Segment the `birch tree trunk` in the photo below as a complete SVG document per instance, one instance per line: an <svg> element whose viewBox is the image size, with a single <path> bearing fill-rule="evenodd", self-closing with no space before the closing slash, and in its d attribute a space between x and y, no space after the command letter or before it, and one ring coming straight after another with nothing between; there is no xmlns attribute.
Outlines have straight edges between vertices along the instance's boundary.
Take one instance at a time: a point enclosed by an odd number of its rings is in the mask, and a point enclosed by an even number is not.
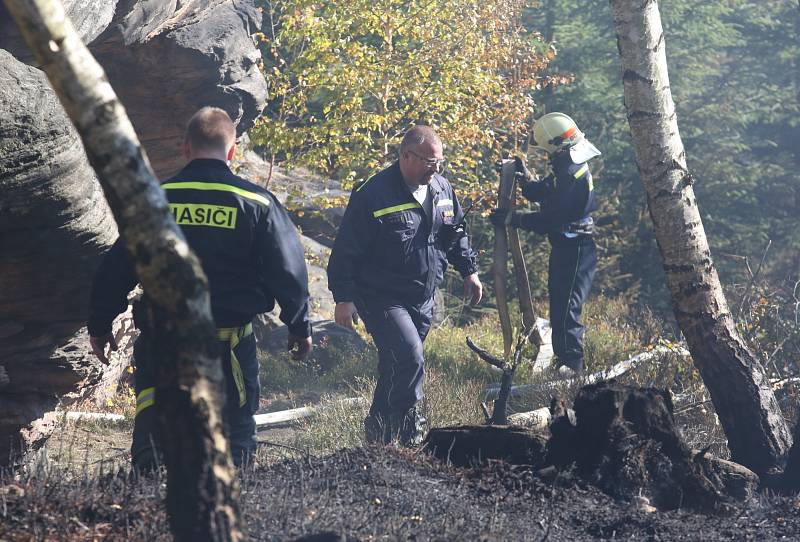
<svg viewBox="0 0 800 542"><path fill-rule="evenodd" d="M698 369L709 392L727 437L733 459L760 474L771 471L791 446L791 436L761 365L739 336L726 302L710 252L692 187L693 179L687 167L683 144L679 135L675 109L669 86L664 38L657 0L611 0L622 68L625 104L639 171L647 193L648 208L652 219L677 319Z"/></svg>
<svg viewBox="0 0 800 542"><path fill-rule="evenodd" d="M239 525L236 478L222 424L221 409L222 369L217 353L216 333L210 310L207 282L200 265L171 216L166 199L156 180L125 112L99 65L82 43L59 2L52 0L4 0L7 6L81 137L89 160L97 174L141 283L151 302L155 361L159 369L156 407L165 431L164 445L168 479L167 504L172 531L177 540L208 541L241 540L243 536Z"/></svg>

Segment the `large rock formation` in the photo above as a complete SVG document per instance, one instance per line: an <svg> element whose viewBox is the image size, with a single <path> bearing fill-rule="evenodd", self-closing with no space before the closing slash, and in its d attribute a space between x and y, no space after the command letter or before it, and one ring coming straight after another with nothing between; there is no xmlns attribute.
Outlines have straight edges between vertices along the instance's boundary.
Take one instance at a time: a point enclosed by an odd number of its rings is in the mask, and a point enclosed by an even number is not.
<svg viewBox="0 0 800 542"><path fill-rule="evenodd" d="M9 435L54 409L59 397L75 392L102 373L100 365L85 355L85 343L74 335L85 322L87 294L96 256L116 237L116 228L93 172L87 162L79 139L42 73L17 61L7 52L0 50L0 81L14 83L0 85L0 207L0 363L4 367L9 381L0 390L0 463L8 457ZM41 435L35 430L29 439L38 441Z"/></svg>
<svg viewBox="0 0 800 542"><path fill-rule="evenodd" d="M62 0L65 11L84 43L89 43L107 28L113 19L119 0ZM18 60L28 63L33 62L33 56L3 3L0 1L0 48L4 49L14 55Z"/></svg>
<svg viewBox="0 0 800 542"><path fill-rule="evenodd" d="M235 121L240 135L250 128L262 109L267 96L267 87L258 65L260 54L251 36L260 28L260 16L251 0L104 0L68 0L64 3L69 15L92 52L104 68L112 85L125 106L158 176L163 178L179 169L183 162L180 143L186 121L202 105L214 105L226 110ZM2 4L0 4L0 46L25 62L32 62L32 57Z"/></svg>
<svg viewBox="0 0 800 542"><path fill-rule="evenodd" d="M113 23L91 43L91 50L104 67L111 82L125 106L158 176L163 178L178 170L183 164L181 140L186 121L202 105L217 106L227 111L236 123L240 135L250 128L262 109L267 96L266 83L258 67L260 56L251 36L260 28L258 13L251 1L213 0L178 2L174 0L141 0L137 2L120 2Z"/></svg>
<svg viewBox="0 0 800 542"><path fill-rule="evenodd" d="M99 255L116 238L116 228L77 137L40 70L30 66L31 58L0 2L0 192L0 367L0 464L7 460L10 447L26 447L47 435L48 414L60 403L85 395L91 384L102 381L105 369L89 356L86 337L77 333L85 321L89 283ZM183 1L171 0L67 0L64 4L80 32L103 65L129 113L157 174L165 177L181 165L180 145L183 127L192 113L205 104L222 107L237 121L240 134L249 127L261 111L266 97L266 84L257 67L259 55L250 35L258 29L258 14L250 0Z"/></svg>

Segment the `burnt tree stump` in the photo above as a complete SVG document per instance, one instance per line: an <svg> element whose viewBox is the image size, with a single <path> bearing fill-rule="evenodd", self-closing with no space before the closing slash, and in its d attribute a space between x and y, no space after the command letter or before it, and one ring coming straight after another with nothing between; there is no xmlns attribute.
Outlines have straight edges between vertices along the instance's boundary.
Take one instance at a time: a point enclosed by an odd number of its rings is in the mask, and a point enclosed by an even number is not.
<svg viewBox="0 0 800 542"><path fill-rule="evenodd" d="M550 426L550 437L525 428L498 425L478 426L470 425L433 429L426 438L426 449L436 457L456 466L472 466L488 460L498 460L545 470L572 468L577 475L617 499L630 502L643 497L659 509L666 510L684 507L707 511L723 509L733 500L745 500L754 494L759 484L759 477L741 465L714 457L702 451L692 451L685 445L674 421L671 397L668 392L652 388L638 388L622 385L612 381L582 387L574 403L574 422L563 399L556 397L551 405L553 420Z"/></svg>
<svg viewBox="0 0 800 542"><path fill-rule="evenodd" d="M514 426L486 425L463 425L443 428L434 428L427 435L424 444L425 449L439 459L455 466L473 466L489 460L501 460L511 464L522 465L540 466L545 456L547 436L528 429Z"/></svg>
<svg viewBox="0 0 800 542"><path fill-rule="evenodd" d="M669 392L652 388L637 388L621 385L614 380L583 387L574 401L576 424L574 435L570 435L572 445L576 446L575 457L578 475L617 498L630 500L638 496L646 496L659 509L675 509L681 507L715 509L729 500L730 496L721 477L706 462L694 459L691 452L684 443L674 422L672 401ZM554 438L550 445L558 444Z"/></svg>

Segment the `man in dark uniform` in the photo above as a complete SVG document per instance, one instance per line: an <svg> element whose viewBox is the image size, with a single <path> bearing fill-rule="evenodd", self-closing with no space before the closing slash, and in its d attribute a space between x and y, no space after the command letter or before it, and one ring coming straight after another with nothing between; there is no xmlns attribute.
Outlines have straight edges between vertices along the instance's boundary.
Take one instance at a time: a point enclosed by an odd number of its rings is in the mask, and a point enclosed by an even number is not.
<svg viewBox="0 0 800 542"><path fill-rule="evenodd" d="M509 213L505 210L495 210L490 217L493 224L510 224L515 227L547 235L551 245L548 273L548 286L553 349L558 358L557 362L579 374L584 371L583 326L580 321L582 307L589 294L597 263L596 247L592 238L593 222L590 213L596 209L591 173L586 162L600 153L582 134L573 120L566 115L554 112L543 116L534 123L534 144L548 152L552 173L541 181L532 182L531 177L521 160L517 158L517 167L522 193L528 200L542 204L539 212L521 212Z"/></svg>
<svg viewBox="0 0 800 542"><path fill-rule="evenodd" d="M329 260L328 271L329 287L336 302L335 319L338 324L351 328L360 314L379 351L378 378L373 400L365 425L368 441L388 443L398 437L403 445L418 445L422 439L425 421L417 405L423 398L424 363L423 342L431 325L434 289L441 283L448 261L464 278L465 293L474 305L482 298L482 286L476 272L475 255L464 232L459 226L463 213L451 185L443 176L444 161L441 141L433 129L427 126L414 126L405 134L400 147L399 160L355 188L352 193Z"/></svg>
<svg viewBox="0 0 800 542"><path fill-rule="evenodd" d="M227 165L235 152L235 127L227 113L219 108L204 107L188 123L183 148L188 163L182 171L162 184L171 209L189 244L199 258L209 282L212 315L216 323L225 380L224 418L228 426L234 463L238 465L252 456L256 447L254 414L258 407L259 393L257 352L251 322L255 315L272 310L276 300L281 308L280 318L289 329L288 348L296 359L306 356L312 347L311 328L308 318L308 279L302 246L295 228L285 210L270 192L233 174ZM128 294L138 282L122 242L119 238L105 256L95 276L91 295L88 328L92 350L100 360L107 363L105 348L117 349L110 329L114 318L126 309ZM134 468L150 471L159 461L159 441L154 406L157 372L150 355L146 321L146 292L143 301L135 306L134 319L142 333L134 348L137 405L131 454Z"/></svg>

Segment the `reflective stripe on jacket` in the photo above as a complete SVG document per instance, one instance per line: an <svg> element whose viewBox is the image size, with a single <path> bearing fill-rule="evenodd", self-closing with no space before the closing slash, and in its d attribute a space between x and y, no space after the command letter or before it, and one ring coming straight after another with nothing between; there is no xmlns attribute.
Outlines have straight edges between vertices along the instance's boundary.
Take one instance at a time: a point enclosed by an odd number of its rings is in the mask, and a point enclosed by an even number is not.
<svg viewBox="0 0 800 542"><path fill-rule="evenodd" d="M466 237L446 252L437 240L438 231L443 224L453 224L461 220L462 210L451 186L445 178L437 174L432 178L428 197L432 197L432 216L414 199L403 178L397 161L353 190L329 260L328 269L328 283L336 302L353 301L357 295L380 295L408 302L421 302L431 297L441 281L449 261L463 277L476 272L475 256Z"/></svg>
<svg viewBox="0 0 800 542"><path fill-rule="evenodd" d="M256 314L272 310L276 300L281 307L281 319L289 328L290 333L300 337L309 336L311 332L308 316L308 279L303 250L298 234L286 211L270 192L233 174L222 160L199 159L192 161L180 172L162 184L175 220L180 226L190 246L199 258L209 282L212 313L216 324L221 327L241 326L249 323ZM128 293L139 281L119 239L103 260L95 276L90 303L89 333L93 336L102 336L110 331L113 318L126 309Z"/></svg>

